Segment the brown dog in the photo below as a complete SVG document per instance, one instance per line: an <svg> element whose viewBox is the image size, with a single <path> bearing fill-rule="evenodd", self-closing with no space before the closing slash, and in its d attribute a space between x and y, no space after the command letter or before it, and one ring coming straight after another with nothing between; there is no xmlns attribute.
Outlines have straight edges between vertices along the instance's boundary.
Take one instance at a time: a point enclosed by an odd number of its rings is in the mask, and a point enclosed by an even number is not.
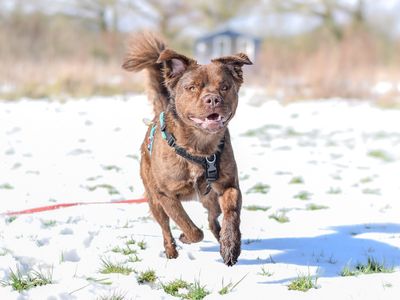
<svg viewBox="0 0 400 300"><path fill-rule="evenodd" d="M169 218L173 219L183 232L179 239L184 243L194 243L203 240L203 232L191 220L182 206L181 201L197 195L208 212L209 228L220 243L220 252L225 264L231 266L236 263L241 251L240 215L241 205L241 193L238 180L237 170L227 125L234 115L238 104L238 91L243 81L242 66L252 64L245 54L240 54L213 59L211 63L201 66L194 60L167 48L163 42L152 34L138 34L131 42L129 51L123 63L123 68L129 71L139 71L146 68L149 73L149 97L153 104L155 116L141 148L141 176L152 213L162 229L165 250L167 258L175 258L179 255L169 225ZM217 219L222 210L223 216L222 229Z"/></svg>

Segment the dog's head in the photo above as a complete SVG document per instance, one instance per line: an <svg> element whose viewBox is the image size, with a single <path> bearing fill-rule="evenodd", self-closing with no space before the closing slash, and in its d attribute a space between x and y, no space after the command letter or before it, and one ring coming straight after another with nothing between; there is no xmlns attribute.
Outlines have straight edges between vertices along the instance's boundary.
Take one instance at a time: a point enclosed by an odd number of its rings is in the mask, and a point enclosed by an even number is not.
<svg viewBox="0 0 400 300"><path fill-rule="evenodd" d="M243 80L242 66L247 65L253 64L244 53L213 59L208 65L200 65L195 61L183 55L177 53L167 48L159 55L158 62L163 64L163 73L165 84L169 91L172 97L171 101L177 115L186 125L195 127L207 133L215 133L225 128L230 120L234 116L238 103L238 92Z"/></svg>

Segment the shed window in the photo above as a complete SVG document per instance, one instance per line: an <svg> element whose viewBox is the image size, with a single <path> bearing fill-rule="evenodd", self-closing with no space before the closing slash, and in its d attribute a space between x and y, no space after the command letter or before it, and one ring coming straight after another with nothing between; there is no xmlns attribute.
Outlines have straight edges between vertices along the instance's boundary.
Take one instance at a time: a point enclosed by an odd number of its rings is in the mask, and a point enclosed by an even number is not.
<svg viewBox="0 0 400 300"><path fill-rule="evenodd" d="M198 54L203 55L206 53L207 47L205 43L203 42L199 42L196 46L196 50Z"/></svg>
<svg viewBox="0 0 400 300"><path fill-rule="evenodd" d="M220 56L224 56L232 54L231 51L231 38L228 36L219 36L215 38L213 44L213 54L215 57Z"/></svg>

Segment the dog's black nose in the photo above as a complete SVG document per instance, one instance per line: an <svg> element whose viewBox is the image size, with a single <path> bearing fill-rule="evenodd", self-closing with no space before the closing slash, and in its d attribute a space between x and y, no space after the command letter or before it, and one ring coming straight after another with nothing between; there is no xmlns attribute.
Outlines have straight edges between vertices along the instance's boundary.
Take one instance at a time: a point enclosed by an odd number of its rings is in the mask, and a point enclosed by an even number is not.
<svg viewBox="0 0 400 300"><path fill-rule="evenodd" d="M216 107L222 104L222 100L223 101L221 96L214 94L208 94L203 97L203 102L208 106L212 107Z"/></svg>

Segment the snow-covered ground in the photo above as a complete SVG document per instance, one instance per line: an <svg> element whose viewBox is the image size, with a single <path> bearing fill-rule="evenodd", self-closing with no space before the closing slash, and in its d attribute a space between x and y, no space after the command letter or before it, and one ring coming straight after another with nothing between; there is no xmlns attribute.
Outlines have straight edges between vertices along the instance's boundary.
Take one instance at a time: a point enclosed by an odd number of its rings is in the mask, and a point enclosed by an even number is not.
<svg viewBox="0 0 400 300"><path fill-rule="evenodd" d="M237 162L239 167L243 196L242 225L242 252L238 264L230 268L221 263L218 244L208 230L206 212L198 202L184 203L195 223L204 228L205 238L199 244L180 245L178 260L168 260L164 257L160 227L151 219L147 204L93 204L13 217L0 214L0 299L117 299L118 294L126 299L173 299L161 287L174 279L182 279L190 283L200 282L210 293L205 299L400 299L400 111L375 108L367 104L337 100L305 102L284 106L274 101L263 102L250 90L244 90L238 111L230 127ZM152 115L145 96L132 96L69 101L65 103L23 100L16 102L0 102L0 213L66 202L94 202L141 198L143 189L139 175L139 149L146 127L141 120ZM22 275L36 271L52 278L52 283L20 292L14 291L10 285L10 275L18 270ZM346 268L353 270L358 263L365 264L370 257L395 272L343 277L339 274ZM289 290L288 285L301 275L310 275L317 287L305 292ZM105 260L134 270L128 276L117 273L102 274ZM137 278L146 270L154 270L158 279L152 284L139 284ZM218 293L222 287L240 282L238 286L223 296ZM179 237L180 230L172 224L174 237Z"/></svg>

